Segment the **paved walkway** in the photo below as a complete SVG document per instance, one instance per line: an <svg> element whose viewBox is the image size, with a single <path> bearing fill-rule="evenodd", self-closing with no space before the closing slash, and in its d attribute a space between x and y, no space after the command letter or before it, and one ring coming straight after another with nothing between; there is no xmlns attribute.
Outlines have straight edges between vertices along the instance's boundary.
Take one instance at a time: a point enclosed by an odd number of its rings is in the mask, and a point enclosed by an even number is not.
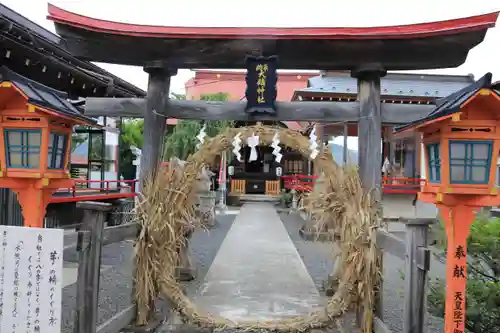
<svg viewBox="0 0 500 333"><path fill-rule="evenodd" d="M307 313L323 305L323 300L274 207L267 203L248 203L243 206L224 239L214 260L211 265L197 294L191 296L196 304L205 310L231 320L240 321L275 319Z"/></svg>

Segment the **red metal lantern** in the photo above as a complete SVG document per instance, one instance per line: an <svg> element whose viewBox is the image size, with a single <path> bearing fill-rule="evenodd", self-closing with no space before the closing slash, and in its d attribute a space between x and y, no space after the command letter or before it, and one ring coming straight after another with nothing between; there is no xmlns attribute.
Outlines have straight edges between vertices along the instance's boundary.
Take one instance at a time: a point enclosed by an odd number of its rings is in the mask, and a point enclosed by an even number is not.
<svg viewBox="0 0 500 333"><path fill-rule="evenodd" d="M395 129L398 135L410 131L417 131L422 134L425 153L427 179L418 196L420 200L436 204L445 223L448 239L447 260L445 333L465 332L465 299L467 263L466 258L467 238L477 210L483 206L495 206L500 204L497 187L496 170L500 146L500 96L498 92L500 84L491 84L491 74L489 73L475 83L448 97L438 101L436 109L425 118Z"/></svg>
<svg viewBox="0 0 500 333"><path fill-rule="evenodd" d="M46 207L55 191L59 188L69 188L74 185L69 173L71 136L73 125L96 125L93 119L83 116L68 100L66 94L55 90L21 76L2 66L0 73L3 80L0 85L0 187L9 188L15 192L22 209L26 226L37 227L43 227L43 223Z"/></svg>

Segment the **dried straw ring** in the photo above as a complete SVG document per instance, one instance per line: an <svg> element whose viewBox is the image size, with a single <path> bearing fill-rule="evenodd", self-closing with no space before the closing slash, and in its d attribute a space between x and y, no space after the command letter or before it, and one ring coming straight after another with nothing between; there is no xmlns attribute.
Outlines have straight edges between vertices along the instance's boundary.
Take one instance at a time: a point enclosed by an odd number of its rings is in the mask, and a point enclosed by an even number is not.
<svg viewBox="0 0 500 333"><path fill-rule="evenodd" d="M336 221L335 229L340 235L339 245L342 263L338 290L329 300L325 309L305 316L300 316L277 321L267 321L235 323L229 320L201 312L184 293L182 287L177 281L175 268L179 262L177 247L187 241L183 232L187 223L194 220L193 200L196 194L192 192L199 171L204 165L212 164L217 156L231 147L234 136L239 133L243 143L253 134L258 135L260 143L270 144L275 133L279 134L280 142L306 156L310 155L309 140L298 132L282 128L259 125L239 128L229 128L221 134L206 141L199 150L188 158L184 171L181 173L173 169L163 170L154 177L155 181L149 182L143 190L144 199L137 209L139 220L143 227L142 237L138 238L136 256L136 298L138 310L137 324L146 324L151 313L153 301L159 293L165 296L178 311L188 320L203 327L219 329L236 329L251 330L264 329L282 332L300 332L333 324L334 319L344 314L349 308L356 307L364 332L371 332L376 288L380 271L380 253L376 250L374 233L380 225L377 205L362 189L357 172L347 172L335 163L329 151L323 151L315 159L324 175L324 186L320 197L324 198L313 206L325 209L323 219ZM149 196L157 201L148 200Z"/></svg>

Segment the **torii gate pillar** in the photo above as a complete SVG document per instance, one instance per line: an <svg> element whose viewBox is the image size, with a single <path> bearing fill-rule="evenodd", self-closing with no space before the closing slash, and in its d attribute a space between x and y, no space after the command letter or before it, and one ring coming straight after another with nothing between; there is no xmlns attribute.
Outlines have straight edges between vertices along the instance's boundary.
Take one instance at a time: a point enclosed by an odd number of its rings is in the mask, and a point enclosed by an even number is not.
<svg viewBox="0 0 500 333"><path fill-rule="evenodd" d="M380 202L381 196L381 181L382 151L381 147L382 133L382 123L380 97L381 92L380 83L380 78L386 75L386 71L381 66L375 65L367 65L352 71L351 76L357 78L358 82L358 99L360 107L358 126L358 154L359 172L363 187L366 191L373 190L376 200Z"/></svg>
<svg viewBox="0 0 500 333"><path fill-rule="evenodd" d="M144 139L141 157L141 165L139 181L140 183L138 188L141 189L143 185L143 180L155 171L160 162L163 152L163 145L167 118L158 114L157 111L165 110L169 99L170 82L171 76L177 75L177 70L160 67L143 68L149 75L149 81L148 81L146 110L144 114Z"/></svg>

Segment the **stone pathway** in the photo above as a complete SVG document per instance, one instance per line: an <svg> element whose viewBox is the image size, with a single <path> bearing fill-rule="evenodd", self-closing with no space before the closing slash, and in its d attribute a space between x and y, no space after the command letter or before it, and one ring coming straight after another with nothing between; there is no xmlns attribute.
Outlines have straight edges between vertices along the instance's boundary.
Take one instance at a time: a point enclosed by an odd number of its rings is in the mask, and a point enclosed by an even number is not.
<svg viewBox="0 0 500 333"><path fill-rule="evenodd" d="M268 203L247 203L241 209L223 241L216 256L204 278L203 282L195 295L190 295L198 306L209 312L233 320L241 322L255 320L277 319L297 315L305 314L323 305L323 300L274 207Z"/></svg>

